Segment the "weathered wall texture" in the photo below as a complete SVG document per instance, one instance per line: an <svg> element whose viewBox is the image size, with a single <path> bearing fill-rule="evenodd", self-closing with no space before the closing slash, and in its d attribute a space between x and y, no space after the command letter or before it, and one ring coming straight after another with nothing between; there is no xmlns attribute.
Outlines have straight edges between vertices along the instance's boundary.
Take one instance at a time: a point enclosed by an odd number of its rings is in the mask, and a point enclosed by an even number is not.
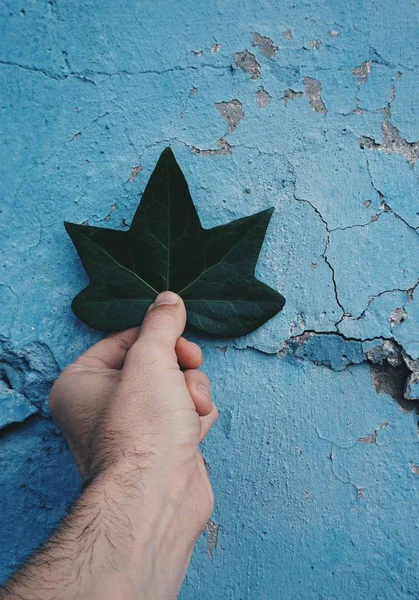
<svg viewBox="0 0 419 600"><path fill-rule="evenodd" d="M1 326L0 467L1 489L0 536L0 576L3 580L48 534L78 492L78 475L61 437L49 420L45 403L49 385L61 368L101 335L78 323L70 310L70 301L87 279L62 224L63 220L126 228L161 150L171 144L185 173L204 226L211 227L274 205L275 211L258 266L258 276L287 296L285 310L253 335L229 343L204 340L206 365L220 410L220 420L203 448L217 497L213 520L199 542L181 595L182 599L396 599L419 598L419 534L417 514L419 479L418 425L419 367L419 204L418 197L419 119L419 9L416 0L251 1L85 0L2 0L0 36Z"/></svg>

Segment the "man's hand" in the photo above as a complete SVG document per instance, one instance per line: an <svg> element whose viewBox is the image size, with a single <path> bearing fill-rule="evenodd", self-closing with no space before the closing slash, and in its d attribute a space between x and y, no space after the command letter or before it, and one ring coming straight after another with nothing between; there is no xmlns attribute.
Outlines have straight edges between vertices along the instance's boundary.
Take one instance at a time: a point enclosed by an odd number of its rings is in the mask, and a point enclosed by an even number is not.
<svg viewBox="0 0 419 600"><path fill-rule="evenodd" d="M199 445L217 418L217 410L211 399L210 384L205 374L197 370L203 360L199 347L181 337L186 321L185 305L178 296L169 291L159 295L149 310L141 327L112 335L93 346L74 363L65 369L52 388L50 402L52 416L62 429L79 467L85 486L84 493L54 536L5 587L1 599L18 597L24 599L110 598L155 600L175 598L180 588L194 544L212 512L213 497Z"/></svg>

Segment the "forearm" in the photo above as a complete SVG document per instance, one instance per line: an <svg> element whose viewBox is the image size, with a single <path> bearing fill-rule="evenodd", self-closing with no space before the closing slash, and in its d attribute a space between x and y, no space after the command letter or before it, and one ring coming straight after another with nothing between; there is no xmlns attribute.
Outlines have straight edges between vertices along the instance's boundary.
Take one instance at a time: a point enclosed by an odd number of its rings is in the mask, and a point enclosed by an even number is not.
<svg viewBox="0 0 419 600"><path fill-rule="evenodd" d="M116 598L120 599L167 600L176 597L184 576L198 531L195 527L191 527L179 517L179 505L170 495L162 496L160 491L154 494L153 485L130 484L125 475L117 473L111 475L105 474L92 483L81 496L59 528L39 551L5 584L0 594L0 600L62 600Z"/></svg>

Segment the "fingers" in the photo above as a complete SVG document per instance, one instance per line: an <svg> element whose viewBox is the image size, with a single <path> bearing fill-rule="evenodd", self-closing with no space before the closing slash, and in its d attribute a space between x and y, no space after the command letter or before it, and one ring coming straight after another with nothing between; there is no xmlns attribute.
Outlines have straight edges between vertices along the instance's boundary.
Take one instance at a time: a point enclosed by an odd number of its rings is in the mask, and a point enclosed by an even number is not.
<svg viewBox="0 0 419 600"><path fill-rule="evenodd" d="M218 411L212 399L211 392L210 383L207 376L202 371L194 370L186 370L184 373L185 380L190 394L195 405L196 410L200 418L201 427L200 438L201 443L210 430L212 426L216 421L218 417Z"/></svg>
<svg viewBox="0 0 419 600"><path fill-rule="evenodd" d="M203 359L202 354L200 347L196 344L182 337L180 337L177 341L175 349L177 357L179 364L182 369L196 369L200 367Z"/></svg>
<svg viewBox="0 0 419 600"><path fill-rule="evenodd" d="M195 405L196 410L199 416L204 416L210 414L213 408L211 393L210 383L207 376L202 371L194 370L186 370L184 373L185 381L189 392Z"/></svg>
<svg viewBox="0 0 419 600"><path fill-rule="evenodd" d="M207 415L200 417L201 427L200 441L201 443L210 430L212 426L216 421L218 417L218 412L217 408L214 403L213 406L212 411Z"/></svg>
<svg viewBox="0 0 419 600"><path fill-rule="evenodd" d="M90 368L98 368L121 369L128 351L136 340L140 329L136 327L127 330L111 334L111 335L95 344L78 358L74 363Z"/></svg>
<svg viewBox="0 0 419 600"><path fill-rule="evenodd" d="M174 351L177 340L181 335L185 327L186 321L186 312L184 304L181 298L176 294L169 291L165 291L158 295L154 302L150 307L143 321L137 341L134 343L130 352L130 356L145 355L157 355L159 364L162 368L173 367L178 368L176 355Z"/></svg>

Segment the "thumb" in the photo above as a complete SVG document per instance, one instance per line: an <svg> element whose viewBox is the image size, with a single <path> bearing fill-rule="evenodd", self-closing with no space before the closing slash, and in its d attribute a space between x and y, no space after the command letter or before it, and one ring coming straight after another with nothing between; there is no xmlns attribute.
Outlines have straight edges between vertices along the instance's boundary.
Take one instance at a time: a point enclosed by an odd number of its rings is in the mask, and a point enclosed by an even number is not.
<svg viewBox="0 0 419 600"><path fill-rule="evenodd" d="M165 291L158 295L153 304L149 307L140 330L139 336L134 346L141 344L147 345L148 342L160 342L173 352L177 341L182 334L184 330L186 322L186 310L182 299L176 294L169 291Z"/></svg>

